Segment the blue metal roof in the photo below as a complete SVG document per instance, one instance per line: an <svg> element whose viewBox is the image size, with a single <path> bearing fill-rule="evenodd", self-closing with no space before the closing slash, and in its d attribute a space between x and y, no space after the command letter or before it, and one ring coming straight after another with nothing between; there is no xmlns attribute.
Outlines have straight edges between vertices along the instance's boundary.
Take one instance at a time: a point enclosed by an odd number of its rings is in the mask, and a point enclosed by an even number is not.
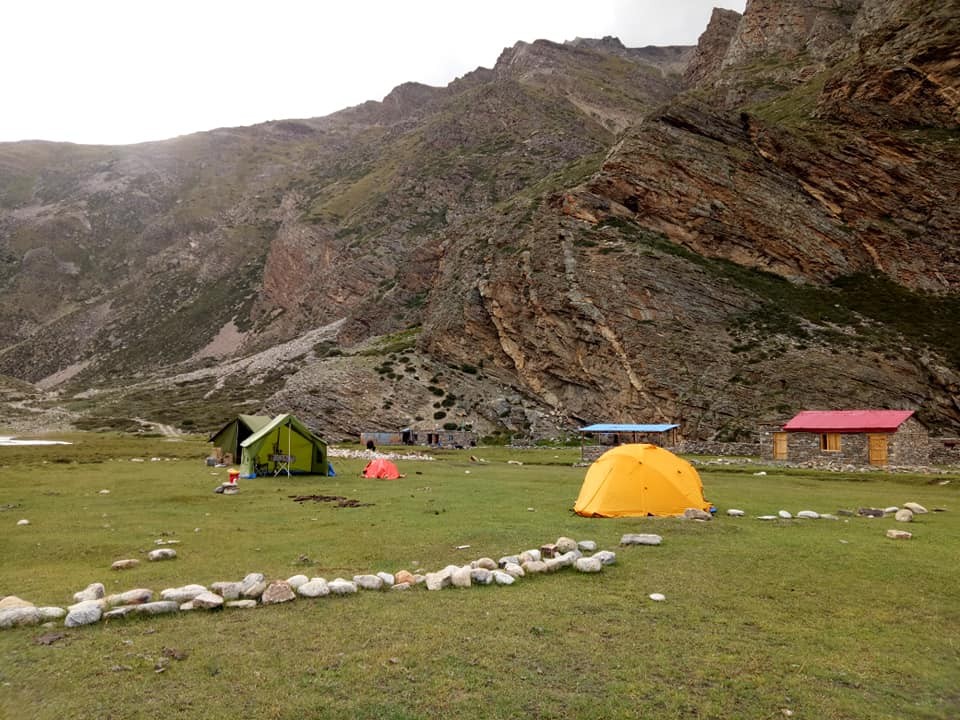
<svg viewBox="0 0 960 720"><path fill-rule="evenodd" d="M580 432L664 432L673 429L678 428L679 424L595 424L580 428Z"/></svg>

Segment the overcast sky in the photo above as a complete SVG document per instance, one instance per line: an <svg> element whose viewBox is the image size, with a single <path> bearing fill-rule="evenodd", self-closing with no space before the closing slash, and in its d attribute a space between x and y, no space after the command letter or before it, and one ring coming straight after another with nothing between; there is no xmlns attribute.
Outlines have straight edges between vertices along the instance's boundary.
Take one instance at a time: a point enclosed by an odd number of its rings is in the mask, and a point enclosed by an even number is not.
<svg viewBox="0 0 960 720"><path fill-rule="evenodd" d="M715 6L743 11L746 0L488 0L463 3L452 0L327 2L320 0L5 0L0 5L0 68L0 141L37 139L92 143L120 144L163 139L192 132L280 119L321 116L369 100L380 100L395 86L408 80L441 86L479 66L492 67L503 48L520 41L615 35L627 46L695 44Z"/></svg>

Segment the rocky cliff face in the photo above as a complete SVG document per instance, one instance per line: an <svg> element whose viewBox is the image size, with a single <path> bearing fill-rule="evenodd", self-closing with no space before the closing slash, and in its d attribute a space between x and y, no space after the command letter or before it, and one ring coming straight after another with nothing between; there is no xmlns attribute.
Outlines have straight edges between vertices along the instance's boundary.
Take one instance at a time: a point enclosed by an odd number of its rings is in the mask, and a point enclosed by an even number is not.
<svg viewBox="0 0 960 720"><path fill-rule="evenodd" d="M626 48L616 39L520 43L505 50L493 69L480 69L442 88L406 83L384 98L324 118L271 123L120 149L29 143L0 146L0 372L54 391L84 426L126 427L135 417L209 428L236 411L293 410L333 438L369 427L470 425L477 429L543 437L586 421L680 421L689 437L741 439L803 407L911 407L935 429L960 428L960 346L951 329L959 305L960 262L953 235L958 224L957 13L944 6L871 0L750 0L743 15L717 10L695 51L688 48Z"/></svg>

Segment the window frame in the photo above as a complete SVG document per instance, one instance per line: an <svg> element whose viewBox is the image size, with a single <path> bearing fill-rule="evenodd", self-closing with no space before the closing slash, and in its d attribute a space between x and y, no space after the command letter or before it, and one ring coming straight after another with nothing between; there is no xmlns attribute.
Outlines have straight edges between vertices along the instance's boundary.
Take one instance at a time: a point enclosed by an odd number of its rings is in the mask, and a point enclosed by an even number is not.
<svg viewBox="0 0 960 720"><path fill-rule="evenodd" d="M841 452L841 433L833 432L825 432L819 434L820 450L822 452Z"/></svg>

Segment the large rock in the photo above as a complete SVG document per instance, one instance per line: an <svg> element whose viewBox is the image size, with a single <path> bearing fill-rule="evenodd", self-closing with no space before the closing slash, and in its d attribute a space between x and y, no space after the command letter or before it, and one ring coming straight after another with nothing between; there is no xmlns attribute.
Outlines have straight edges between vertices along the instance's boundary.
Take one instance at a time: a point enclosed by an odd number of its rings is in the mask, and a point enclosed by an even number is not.
<svg viewBox="0 0 960 720"><path fill-rule="evenodd" d="M571 538L565 536L561 536L555 541L556 548L559 553L566 553L577 549L577 542Z"/></svg>
<svg viewBox="0 0 960 720"><path fill-rule="evenodd" d="M286 580L287 584L296 592L298 588L309 581L309 579L306 575L302 574L298 574L291 577Z"/></svg>
<svg viewBox="0 0 960 720"><path fill-rule="evenodd" d="M712 517L710 513L698 508L688 508L684 510L683 517L687 519L705 521L709 521Z"/></svg>
<svg viewBox="0 0 960 720"><path fill-rule="evenodd" d="M308 582L301 585L295 591L303 597L309 597L311 598L325 596L330 594L330 588L324 578L311 578Z"/></svg>
<svg viewBox="0 0 960 720"><path fill-rule="evenodd" d="M296 594L287 582L278 580L273 582L264 590L260 599L261 604L278 604L295 600Z"/></svg>
<svg viewBox="0 0 960 720"><path fill-rule="evenodd" d="M545 562L540 560L530 560L522 563L521 567L525 574L532 574L547 573L548 568Z"/></svg>
<svg viewBox="0 0 960 720"><path fill-rule="evenodd" d="M131 569L137 567L141 562L137 559L121 559L112 563L111 568L113 570L122 570Z"/></svg>
<svg viewBox="0 0 960 720"><path fill-rule="evenodd" d="M471 575L472 569L468 566L466 567L462 567L453 572L451 576L451 583L452 587L465 588L471 587Z"/></svg>
<svg viewBox="0 0 960 720"><path fill-rule="evenodd" d="M13 607L0 610L0 629L5 629L18 626L35 625L41 622L41 615L39 610L35 607Z"/></svg>
<svg viewBox="0 0 960 720"><path fill-rule="evenodd" d="M266 586L265 577L262 573L250 573L245 576L241 582L240 594L245 596L248 592L252 592L257 586L262 584L263 586L257 594L261 593Z"/></svg>
<svg viewBox="0 0 960 720"><path fill-rule="evenodd" d="M526 562L533 561L540 561L542 558L541 553L539 549L532 549L521 552L519 558L521 566Z"/></svg>
<svg viewBox="0 0 960 720"><path fill-rule="evenodd" d="M745 516L745 512L741 509L733 508L727 509L727 515L733 517L741 517Z"/></svg>
<svg viewBox="0 0 960 720"><path fill-rule="evenodd" d="M514 564L521 565L520 555L510 555L501 557L498 561L498 566L501 568L505 567L508 564Z"/></svg>
<svg viewBox="0 0 960 720"><path fill-rule="evenodd" d="M490 585L493 581L492 571L486 568L479 567L477 568L472 568L470 572L471 582L479 585Z"/></svg>
<svg viewBox="0 0 960 720"><path fill-rule="evenodd" d="M796 513L796 518L813 519L819 519L820 517L819 513L811 510L802 510Z"/></svg>
<svg viewBox="0 0 960 720"><path fill-rule="evenodd" d="M897 510L894 517L896 521L901 522L909 522L913 521L914 517L914 513L908 508L904 508Z"/></svg>
<svg viewBox="0 0 960 720"><path fill-rule="evenodd" d="M76 627L95 623L100 620L103 613L102 605L96 600L87 600L72 606L66 617L64 624L68 627Z"/></svg>
<svg viewBox="0 0 960 720"><path fill-rule="evenodd" d="M487 557L482 557L470 564L473 566L471 567L489 570L493 570L499 567L498 563L491 558Z"/></svg>
<svg viewBox="0 0 960 720"><path fill-rule="evenodd" d="M412 585L416 582L413 574L406 570L399 570L395 575L395 584L408 583Z"/></svg>
<svg viewBox="0 0 960 720"><path fill-rule="evenodd" d="M193 584L174 588L168 588L161 591L160 596L161 600L174 602L178 605L192 600L201 593L207 592L207 587L197 584Z"/></svg>
<svg viewBox="0 0 960 720"><path fill-rule="evenodd" d="M356 593L358 590L356 583L340 578L336 578L328 583L328 588L331 594L336 595L344 595Z"/></svg>
<svg viewBox="0 0 960 720"><path fill-rule="evenodd" d="M221 609L225 603L224 598L214 593L208 591L200 594L193 598L191 602L194 608L211 610L216 609Z"/></svg>
<svg viewBox="0 0 960 720"><path fill-rule="evenodd" d="M380 578L383 584L383 588L386 589L396 584L396 580L394 574L383 571L376 572L376 576Z"/></svg>
<svg viewBox="0 0 960 720"><path fill-rule="evenodd" d="M139 588L126 591L123 593L119 594L119 598L120 604L126 605L139 604L150 602L153 597L153 591L145 588Z"/></svg>
<svg viewBox="0 0 960 720"><path fill-rule="evenodd" d="M524 571L522 567L518 564L514 563L507 563L501 570L515 578L519 578L524 576Z"/></svg>
<svg viewBox="0 0 960 720"><path fill-rule="evenodd" d="M136 610L136 614L151 615L149 616L172 613L179 610L180 603L168 600L163 600L141 604L143 605L128 606Z"/></svg>
<svg viewBox="0 0 960 720"><path fill-rule="evenodd" d="M90 600L95 600L103 598L105 595L105 586L101 583L98 582L89 584L84 590L75 593L73 596L74 601L78 603Z"/></svg>
<svg viewBox="0 0 960 720"><path fill-rule="evenodd" d="M503 570L494 570L492 573L493 580L498 585L512 585L515 581L515 577Z"/></svg>
<svg viewBox="0 0 960 720"><path fill-rule="evenodd" d="M578 549L585 553L589 552L591 553L596 551L597 545L595 541L589 540L583 540L578 542Z"/></svg>
<svg viewBox="0 0 960 720"><path fill-rule="evenodd" d="M218 581L211 585L210 590L219 595L226 601L230 601L239 599L242 593L243 583L234 581Z"/></svg>
<svg viewBox="0 0 960 720"><path fill-rule="evenodd" d="M918 503L914 502L907 502L903 504L903 507L910 510L915 514L925 514L928 512L926 508Z"/></svg>
<svg viewBox="0 0 960 720"><path fill-rule="evenodd" d="M36 608L40 615L40 622L46 622L62 618L68 613L64 608L53 606L45 606Z"/></svg>
<svg viewBox="0 0 960 720"><path fill-rule="evenodd" d="M378 575L363 574L365 575L357 575L353 576L353 582L360 588L366 590L379 590L383 589L384 582Z"/></svg>
<svg viewBox="0 0 960 720"><path fill-rule="evenodd" d="M250 599L245 599L241 600L226 601L224 606L228 608L245 609L251 609L257 607L258 604L256 600Z"/></svg>
<svg viewBox="0 0 960 720"><path fill-rule="evenodd" d="M791 513L785 510L780 510L777 514L779 518L784 519L790 519L793 517Z"/></svg>
<svg viewBox="0 0 960 720"><path fill-rule="evenodd" d="M912 534L908 531L893 529L888 529L886 532L886 537L891 539L904 540L908 540L912 538Z"/></svg>
<svg viewBox="0 0 960 720"><path fill-rule="evenodd" d="M593 557L599 558L601 563L604 565L611 565L616 563L616 555L614 552L606 550L602 550L594 553Z"/></svg>
<svg viewBox="0 0 960 720"><path fill-rule="evenodd" d="M175 559L177 555L176 551L171 548L162 548L158 549L152 550L148 553L148 561L159 561Z"/></svg>
<svg viewBox="0 0 960 720"><path fill-rule="evenodd" d="M660 535L647 533L636 533L632 534L623 534L620 541L621 546L636 545L660 545L662 542L662 538Z"/></svg>
<svg viewBox="0 0 960 720"><path fill-rule="evenodd" d="M599 572L603 569L603 564L600 559L596 555L588 557L582 557L577 560L574 565L575 569L583 573L594 573Z"/></svg>
<svg viewBox="0 0 960 720"><path fill-rule="evenodd" d="M0 602L0 611L9 609L34 607L34 604L26 600L24 600L16 596L11 595L3 598Z"/></svg>

